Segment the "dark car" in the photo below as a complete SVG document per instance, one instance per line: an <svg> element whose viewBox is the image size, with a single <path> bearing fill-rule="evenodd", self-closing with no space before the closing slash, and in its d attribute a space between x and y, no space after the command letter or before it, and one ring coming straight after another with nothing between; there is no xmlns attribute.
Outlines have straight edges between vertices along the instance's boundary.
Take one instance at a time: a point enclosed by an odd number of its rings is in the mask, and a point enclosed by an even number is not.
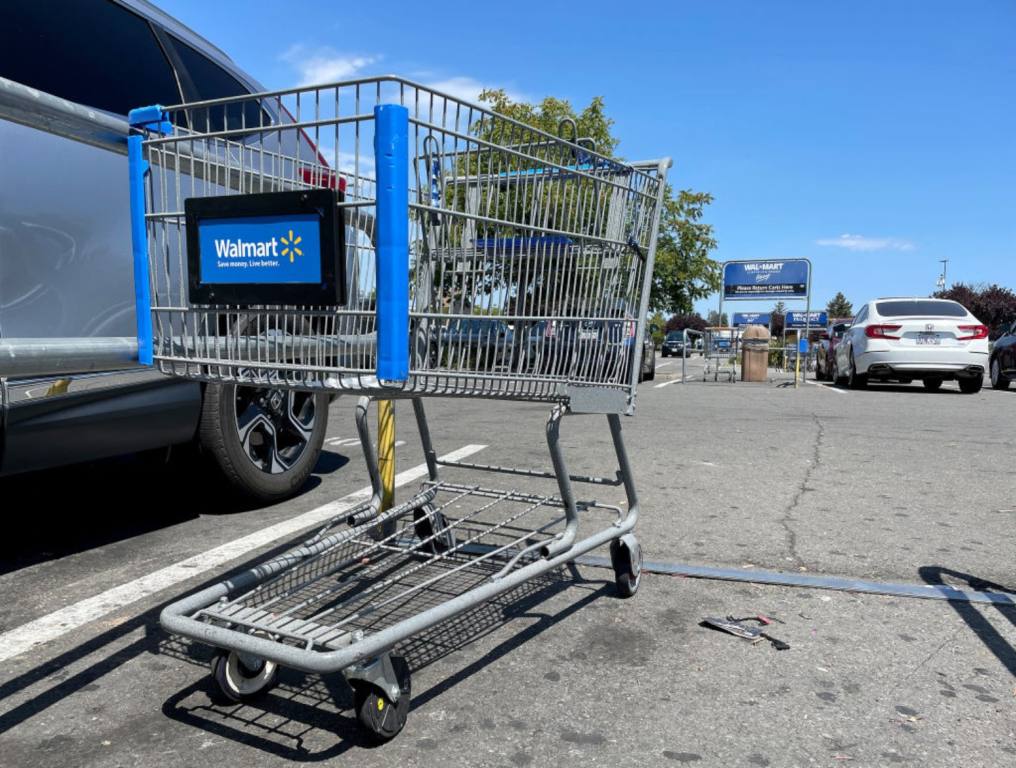
<svg viewBox="0 0 1016 768"><path fill-rule="evenodd" d="M130 109L153 103L170 104L262 92L264 88L212 44L145 0L76 0L57 4L32 0L4 0L0 21L0 336L10 339L129 337L136 333L128 192L127 114ZM317 463L327 426L328 395L195 382L167 377L148 367L115 371L83 371L44 377L0 378L0 476L195 442L240 492L262 501L278 500L299 490ZM322 162L317 149L303 133L296 146L285 148L313 168ZM280 123L292 119L266 102L260 109L250 100L251 119ZM212 125L221 125L224 112L206 114ZM266 132L262 145L278 141Z"/></svg>
<svg viewBox="0 0 1016 768"><path fill-rule="evenodd" d="M989 362L990 381L993 388L1001 390L1008 388L1011 381L1016 379L1016 321L1005 328L1002 336L995 341L990 355Z"/></svg>
<svg viewBox="0 0 1016 768"><path fill-rule="evenodd" d="M661 346L661 357L676 356L687 357L691 351L685 344L684 335L683 331L670 331L667 334Z"/></svg>
<svg viewBox="0 0 1016 768"><path fill-rule="evenodd" d="M842 339L849 325L849 321L833 323L827 331L823 332L822 337L815 345L815 379L821 381L832 381L834 367L836 346Z"/></svg>
<svg viewBox="0 0 1016 768"><path fill-rule="evenodd" d="M439 332L433 346L434 359L442 364L456 365L463 356L483 357L492 366L508 365L517 354L514 343L514 335L512 330L503 320L492 318L460 318L450 320Z"/></svg>
<svg viewBox="0 0 1016 768"><path fill-rule="evenodd" d="M577 323L556 321L539 321L531 325L526 332L519 332L526 342L519 345L524 367L532 372L536 370L553 375L567 375L576 368L580 371L589 366L610 365L622 356L627 357L632 349L637 326L633 321L611 320L607 321L585 320ZM653 327L647 327L640 350L639 382L655 379L655 344L652 338Z"/></svg>

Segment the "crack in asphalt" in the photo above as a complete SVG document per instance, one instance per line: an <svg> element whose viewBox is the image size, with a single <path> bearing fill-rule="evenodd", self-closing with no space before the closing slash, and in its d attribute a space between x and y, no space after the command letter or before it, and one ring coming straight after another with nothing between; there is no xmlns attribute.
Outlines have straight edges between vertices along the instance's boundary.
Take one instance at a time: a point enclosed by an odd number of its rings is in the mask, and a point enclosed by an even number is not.
<svg viewBox="0 0 1016 768"><path fill-rule="evenodd" d="M815 471L821 464L821 454L825 433L825 427L821 420L816 414L812 414L812 418L816 426L816 433L811 457L806 471L793 497L784 510L779 522L785 533L787 550L798 570L806 566L797 549L797 534L791 523L795 520L792 516L803 499L805 493L812 490L809 486L810 479Z"/></svg>

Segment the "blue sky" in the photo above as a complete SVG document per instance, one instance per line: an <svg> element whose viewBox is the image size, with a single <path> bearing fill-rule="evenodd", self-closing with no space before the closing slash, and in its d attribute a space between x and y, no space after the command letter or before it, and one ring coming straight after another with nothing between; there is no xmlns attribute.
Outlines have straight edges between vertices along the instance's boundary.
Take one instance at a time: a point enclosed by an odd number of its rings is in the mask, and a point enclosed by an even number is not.
<svg viewBox="0 0 1016 768"><path fill-rule="evenodd" d="M341 3L318 1L156 0L157 4L224 49L239 65L269 87L387 72L408 76L468 97L485 87L502 87L521 98L564 97L581 107L595 95L603 95L621 141L620 154L630 159L674 157L673 183L715 195L707 215L719 241L716 259L807 257L814 263L814 303L823 306L838 289L856 303L881 295L926 294L934 289L942 258L949 258L949 281L996 282L1016 289L1016 3L1005 0L852 0L838 3L769 1L532 3L420 2ZM715 297L698 305L701 311L716 307ZM740 302L736 310L769 309Z"/></svg>

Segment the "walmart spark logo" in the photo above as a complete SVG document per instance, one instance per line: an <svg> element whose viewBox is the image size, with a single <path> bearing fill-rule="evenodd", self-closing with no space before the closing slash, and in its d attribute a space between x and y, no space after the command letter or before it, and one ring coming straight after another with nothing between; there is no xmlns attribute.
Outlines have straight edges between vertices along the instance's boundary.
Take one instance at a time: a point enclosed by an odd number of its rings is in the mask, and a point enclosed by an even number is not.
<svg viewBox="0 0 1016 768"><path fill-rule="evenodd" d="M290 264L294 262L295 256L303 256L303 250L296 246L302 242L302 237L298 235L294 236L294 232L291 228L288 232L288 239L285 235L279 238L283 247L280 255L289 257Z"/></svg>

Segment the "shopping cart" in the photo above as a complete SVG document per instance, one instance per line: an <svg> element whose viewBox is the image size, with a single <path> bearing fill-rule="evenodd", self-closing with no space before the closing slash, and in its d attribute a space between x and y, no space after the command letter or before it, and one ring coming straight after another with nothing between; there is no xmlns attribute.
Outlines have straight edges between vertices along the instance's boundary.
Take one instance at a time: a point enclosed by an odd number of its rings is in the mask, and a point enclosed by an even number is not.
<svg viewBox="0 0 1016 768"><path fill-rule="evenodd" d="M733 383L737 380L736 363L739 353L739 345L740 339L736 329L725 327L710 327L705 329L705 340L703 354L705 361L703 372L703 381L707 381L711 375L713 382L719 381L721 375L726 376L728 382Z"/></svg>
<svg viewBox="0 0 1016 768"><path fill-rule="evenodd" d="M556 136L407 80L387 77L133 111L129 150L138 302L141 357L166 374L221 384L357 394L356 423L373 489L373 498L330 521L297 548L167 606L160 618L168 631L216 646L213 676L227 697L242 701L268 688L280 665L317 673L342 672L353 688L358 719L376 740L391 739L405 724L410 694L409 667L394 651L409 638L608 543L619 594L630 597L638 589L642 555L632 531L640 508L619 417L632 412L668 159L632 165L603 155L566 120ZM546 402L551 407L545 433L552 468L546 471L439 459L431 440L423 399L435 396ZM411 398L429 476L416 494L384 510L380 475L367 421L373 398ZM605 415L618 467L615 479L569 473L559 438L565 413ZM625 506L577 500L574 482L624 486ZM554 485L552 492L492 487L480 479L495 474ZM585 520L606 520L580 538L579 512Z"/></svg>

